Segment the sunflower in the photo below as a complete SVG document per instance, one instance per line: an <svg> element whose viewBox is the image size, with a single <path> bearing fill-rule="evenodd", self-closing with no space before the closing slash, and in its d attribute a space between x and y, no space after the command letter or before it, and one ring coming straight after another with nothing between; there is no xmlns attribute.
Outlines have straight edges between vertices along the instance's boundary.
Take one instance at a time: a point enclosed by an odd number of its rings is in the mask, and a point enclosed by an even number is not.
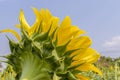
<svg viewBox="0 0 120 80"><path fill-rule="evenodd" d="M87 36L85 35L86 31L82 30L78 28L80 27L72 25L71 20L69 16L66 16L62 22L60 24L59 18L52 15L48 9L41 9L39 12L36 8L32 8L35 14L36 18L36 19L33 25L31 26L28 24L25 18L23 10L20 10L20 14L19 18L20 24L15 25L20 29L22 35L19 35L16 31L9 29L1 30L0 32L9 32L13 34L18 40L18 42L15 41L8 38L11 51L11 52L12 53L7 56L4 57L8 59L7 63L11 65L16 74L16 80L44 80L80 80L88 80L89 78L84 76L81 72L85 72L92 71L99 74L101 77L102 75L101 71L93 64L99 59L100 55L97 51L91 48L90 46L92 43L91 39Z"/></svg>

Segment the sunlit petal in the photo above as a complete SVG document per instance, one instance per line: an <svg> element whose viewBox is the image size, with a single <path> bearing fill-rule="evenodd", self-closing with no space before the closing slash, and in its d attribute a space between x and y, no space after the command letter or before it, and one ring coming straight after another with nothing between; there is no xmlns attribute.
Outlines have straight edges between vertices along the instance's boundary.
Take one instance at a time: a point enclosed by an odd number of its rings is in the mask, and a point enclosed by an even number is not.
<svg viewBox="0 0 120 80"><path fill-rule="evenodd" d="M15 31L10 29L4 29L6 30L1 30L0 32L3 32L1 33L6 32L4 33L8 32L12 33L18 40L19 42L21 39L21 38L19 34Z"/></svg>
<svg viewBox="0 0 120 80"><path fill-rule="evenodd" d="M83 60L87 62L92 63L96 62L100 56L96 51L97 50L91 49L93 48L89 48L84 51L80 53L72 59L75 60L79 60L83 61Z"/></svg>
<svg viewBox="0 0 120 80"><path fill-rule="evenodd" d="M36 8L32 8L34 12L35 16L36 14L36 19L34 23L30 29L29 31L29 35L34 34L32 33L38 32L38 30L40 26L41 20L39 12Z"/></svg>
<svg viewBox="0 0 120 80"><path fill-rule="evenodd" d="M79 74L75 76L81 80L91 80L89 78Z"/></svg>
<svg viewBox="0 0 120 80"><path fill-rule="evenodd" d="M20 12L19 19L22 25L21 27L26 31L28 31L30 27L26 20L24 16L24 13L22 9Z"/></svg>
<svg viewBox="0 0 120 80"><path fill-rule="evenodd" d="M91 45L92 41L91 40L88 36L82 36L77 38L70 40L72 41L68 44L67 49L67 50L71 50L78 49L83 50L87 48Z"/></svg>
<svg viewBox="0 0 120 80"><path fill-rule="evenodd" d="M50 33L48 34L50 35L55 31L59 24L59 18L55 17L52 18Z"/></svg>
<svg viewBox="0 0 120 80"><path fill-rule="evenodd" d="M71 20L69 16L66 16L62 22L60 26L60 28L63 28L68 27L72 25L71 22Z"/></svg>
<svg viewBox="0 0 120 80"><path fill-rule="evenodd" d="M97 73L101 76L102 76L102 72L97 68L93 65L91 64L85 63L87 64L84 64L80 66L77 68L75 69L82 71L93 71Z"/></svg>

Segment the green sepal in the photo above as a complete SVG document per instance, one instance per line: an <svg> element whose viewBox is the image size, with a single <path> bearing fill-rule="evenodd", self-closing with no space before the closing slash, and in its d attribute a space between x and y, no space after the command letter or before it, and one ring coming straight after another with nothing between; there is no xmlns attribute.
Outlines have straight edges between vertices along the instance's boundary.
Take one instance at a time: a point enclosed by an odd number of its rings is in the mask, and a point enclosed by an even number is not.
<svg viewBox="0 0 120 80"><path fill-rule="evenodd" d="M60 64L58 60L56 60L55 56L51 55L51 56L45 58L44 60L49 64L50 64L51 69L53 72L57 70L56 69L60 66ZM54 65L54 66L53 67L53 65Z"/></svg>
<svg viewBox="0 0 120 80"><path fill-rule="evenodd" d="M72 70L71 73L75 75L78 74L82 73L82 71L78 70Z"/></svg>
<svg viewBox="0 0 120 80"><path fill-rule="evenodd" d="M56 31L58 28L56 26L56 28L50 36L51 40L54 38L54 35Z"/></svg>
<svg viewBox="0 0 120 80"><path fill-rule="evenodd" d="M76 50L71 50L64 52L63 56L67 56L65 57L69 56L74 52L80 49L74 49Z"/></svg>
<svg viewBox="0 0 120 80"><path fill-rule="evenodd" d="M72 62L72 58L68 57L67 56L64 60L64 70L67 71Z"/></svg>
<svg viewBox="0 0 120 80"><path fill-rule="evenodd" d="M32 49L32 40L28 39L30 40L26 39L28 40L24 39L25 40L21 43L23 47L22 46L23 51L30 51L31 53Z"/></svg>
<svg viewBox="0 0 120 80"><path fill-rule="evenodd" d="M28 32L24 30L22 26L23 26L22 21L21 23L20 21L21 25L20 29L22 38L23 39L25 39L23 38L28 39Z"/></svg>
<svg viewBox="0 0 120 80"><path fill-rule="evenodd" d="M63 55L66 50L67 45L69 44L70 40L68 42L63 45L58 46L57 45L55 49L59 57L63 56Z"/></svg>
<svg viewBox="0 0 120 80"><path fill-rule="evenodd" d="M69 67L68 70L73 70L82 65L86 63L84 62L82 63L80 63L76 65L72 66Z"/></svg>
<svg viewBox="0 0 120 80"><path fill-rule="evenodd" d="M33 45L32 49L32 53L38 55L41 60L43 58L42 51L42 50L39 43L35 42L33 42L32 45Z"/></svg>
<svg viewBox="0 0 120 80"><path fill-rule="evenodd" d="M70 72L69 71L67 75L68 79L69 80L79 80L74 76L76 75L74 75Z"/></svg>
<svg viewBox="0 0 120 80"><path fill-rule="evenodd" d="M9 38L8 36L7 38L9 41L9 45L11 53L12 52L14 52L14 48L16 47L17 43Z"/></svg>
<svg viewBox="0 0 120 80"><path fill-rule="evenodd" d="M41 28L42 24L42 21L41 21L39 26L38 29L34 29L38 31L34 31L34 33L29 37L32 39L38 35L39 34L41 34L42 30L41 31L42 26Z"/></svg>
<svg viewBox="0 0 120 80"><path fill-rule="evenodd" d="M52 44L52 41L51 43L48 39L48 41L45 41L43 44L42 49L44 53L43 52L43 56L46 56L44 57L51 55L52 55L52 50L53 52L54 48Z"/></svg>
<svg viewBox="0 0 120 80"><path fill-rule="evenodd" d="M34 41L40 42L46 40L48 37L48 33L42 33L40 34L39 34L33 38L33 42Z"/></svg>
<svg viewBox="0 0 120 80"><path fill-rule="evenodd" d="M47 32L42 32L37 35L37 34L34 36L33 41L38 41L39 42L47 40L49 37L48 36L51 28L51 26Z"/></svg>

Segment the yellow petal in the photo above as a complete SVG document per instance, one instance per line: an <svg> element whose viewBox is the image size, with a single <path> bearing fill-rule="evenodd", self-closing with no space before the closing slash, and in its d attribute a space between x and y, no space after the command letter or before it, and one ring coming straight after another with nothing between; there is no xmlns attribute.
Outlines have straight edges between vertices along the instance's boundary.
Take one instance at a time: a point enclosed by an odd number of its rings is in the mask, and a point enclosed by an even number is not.
<svg viewBox="0 0 120 80"><path fill-rule="evenodd" d="M77 78L81 80L91 80L89 78L79 74L75 76L77 77Z"/></svg>
<svg viewBox="0 0 120 80"><path fill-rule="evenodd" d="M100 55L101 54L97 54L97 53L93 55L85 58L87 61L87 63L94 63L99 59Z"/></svg>
<svg viewBox="0 0 120 80"><path fill-rule="evenodd" d="M13 30L9 29L4 29L6 30L1 30L0 32L9 32L13 34L18 40L19 42L21 39L21 38L17 32Z"/></svg>
<svg viewBox="0 0 120 80"><path fill-rule="evenodd" d="M53 17L48 9L46 9L46 21L50 21L48 20L51 19Z"/></svg>
<svg viewBox="0 0 120 80"><path fill-rule="evenodd" d="M62 28L69 26L71 26L71 20L69 16L66 16L62 22L60 26Z"/></svg>
<svg viewBox="0 0 120 80"><path fill-rule="evenodd" d="M46 10L42 9L41 9L40 12L41 17L40 17L42 20L42 32L48 32L48 30L49 30L53 20L53 17L47 8Z"/></svg>
<svg viewBox="0 0 120 80"><path fill-rule="evenodd" d="M42 8L40 11L40 14L43 22L47 23L52 17L52 16L49 10L47 8L46 10Z"/></svg>
<svg viewBox="0 0 120 80"><path fill-rule="evenodd" d="M73 26L71 27L72 33L70 34L74 37L73 38L79 37L82 33L83 34L87 33L83 30L79 29L79 27L77 26Z"/></svg>
<svg viewBox="0 0 120 80"><path fill-rule="evenodd" d="M28 32L28 31L30 27L26 20L24 16L24 13L22 9L20 12L19 19L22 25L21 27L26 31Z"/></svg>
<svg viewBox="0 0 120 80"><path fill-rule="evenodd" d="M49 35L51 35L58 26L59 22L59 18L55 17L54 18L53 16L52 21L51 27Z"/></svg>
<svg viewBox="0 0 120 80"><path fill-rule="evenodd" d="M81 36L81 37L70 40L72 41L68 44L67 49L68 50L73 50L78 49L83 50L89 47L92 43L91 39L87 36Z"/></svg>
<svg viewBox="0 0 120 80"><path fill-rule="evenodd" d="M80 61L76 60L78 61L73 61L70 66L73 67L74 66L81 65L85 63L85 61Z"/></svg>
<svg viewBox="0 0 120 80"><path fill-rule="evenodd" d="M68 41L73 38L79 37L80 35L85 33L85 31L81 30L76 26L72 26L70 17L68 16L66 16L62 22L60 26L57 31L58 45L60 45L64 44Z"/></svg>
<svg viewBox="0 0 120 80"><path fill-rule="evenodd" d="M54 40L57 36L58 42L57 44L58 46L64 44L70 40L72 38L78 37L79 35L83 33L83 31L80 32L80 29L78 27L74 26L71 25L71 20L69 16L65 17L65 18L62 22L60 26L57 30L56 33L56 37L55 35Z"/></svg>
<svg viewBox="0 0 120 80"><path fill-rule="evenodd" d="M36 19L34 23L31 28L30 27L28 34L29 32L29 36L30 35L34 33L39 31L38 30L40 26L41 20L39 12L36 8L32 8L36 16Z"/></svg>
<svg viewBox="0 0 120 80"><path fill-rule="evenodd" d="M45 10L42 8L39 13L40 13L42 20L46 19L45 18Z"/></svg>
<svg viewBox="0 0 120 80"><path fill-rule="evenodd" d="M89 48L84 51L80 53L73 58L73 60L78 61L76 60L80 61L84 61L88 63L93 63L97 61L100 56L100 54L96 52L97 51L91 48Z"/></svg>
<svg viewBox="0 0 120 80"><path fill-rule="evenodd" d="M72 36L70 34L70 27L65 27L67 28L58 28L57 33L56 34L58 35L56 35L58 39L58 41L57 45L61 45L64 44L72 38Z"/></svg>
<svg viewBox="0 0 120 80"><path fill-rule="evenodd" d="M87 64L84 64L80 66L77 68L76 69L76 70L85 71L93 71L97 73L102 77L102 72L97 68L93 65L91 64L85 63Z"/></svg>
<svg viewBox="0 0 120 80"><path fill-rule="evenodd" d="M49 31L52 24L53 18L52 18L47 22L42 22L42 32L48 32L48 29Z"/></svg>

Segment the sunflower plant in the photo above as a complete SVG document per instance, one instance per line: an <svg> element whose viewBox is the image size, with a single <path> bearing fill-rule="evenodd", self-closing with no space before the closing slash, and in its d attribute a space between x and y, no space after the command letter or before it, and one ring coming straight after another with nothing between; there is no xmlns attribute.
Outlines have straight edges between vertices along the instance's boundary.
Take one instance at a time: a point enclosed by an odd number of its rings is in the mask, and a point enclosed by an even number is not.
<svg viewBox="0 0 120 80"><path fill-rule="evenodd" d="M20 14L19 18L20 24L15 25L18 27L21 33L20 36L15 30L9 29L1 30L0 33L8 32L12 33L17 39L19 41L16 41L8 37L10 49L11 53L8 55L3 57L7 59L6 63L8 63L12 70L10 71L6 71L9 72L8 75L12 75L11 77L7 76L4 73L1 78L3 80L87 80L90 78L87 76L82 75L82 72L85 72L92 71L102 76L102 75L101 71L93 64L99 59L100 55L97 51L90 47L92 43L91 39L88 36L84 35L85 31L80 29L76 26L72 25L71 20L69 16L66 16L62 22L60 24L59 18L52 15L48 9L41 9L40 11L35 8L32 8L35 14L36 18L36 19L33 25L31 26L27 23L26 19L25 19L23 10L20 10Z"/></svg>

